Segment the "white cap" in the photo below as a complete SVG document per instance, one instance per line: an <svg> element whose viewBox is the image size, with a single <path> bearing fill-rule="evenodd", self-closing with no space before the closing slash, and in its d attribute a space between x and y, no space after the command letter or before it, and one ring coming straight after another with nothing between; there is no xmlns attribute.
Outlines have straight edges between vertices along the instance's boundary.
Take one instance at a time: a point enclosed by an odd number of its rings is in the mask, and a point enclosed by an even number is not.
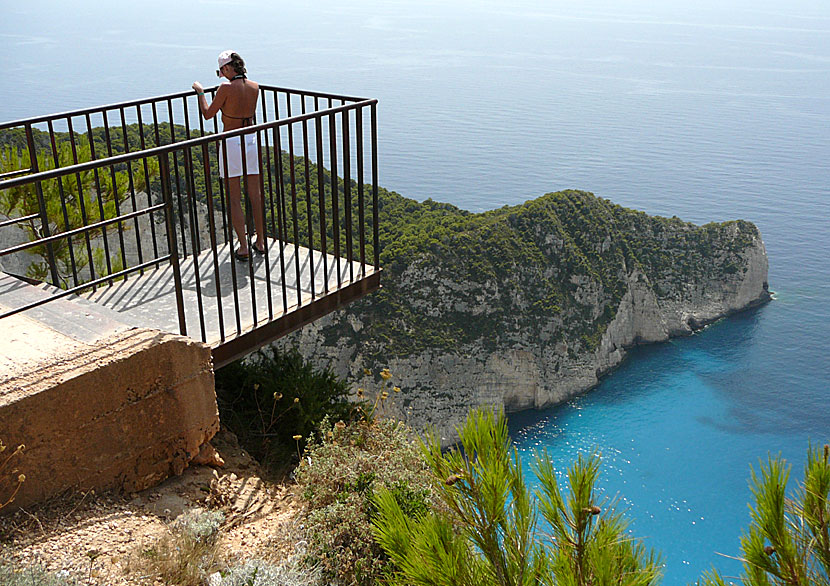
<svg viewBox="0 0 830 586"><path fill-rule="evenodd" d="M218 64L220 68L225 65L232 61L231 55L235 52L231 50L227 50L220 53L218 57Z"/></svg>

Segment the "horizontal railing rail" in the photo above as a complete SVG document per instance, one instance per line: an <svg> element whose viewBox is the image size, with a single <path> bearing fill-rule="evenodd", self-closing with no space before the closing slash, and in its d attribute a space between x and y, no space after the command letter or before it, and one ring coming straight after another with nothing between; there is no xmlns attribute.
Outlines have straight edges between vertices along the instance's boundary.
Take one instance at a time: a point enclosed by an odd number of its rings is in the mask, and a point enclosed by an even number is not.
<svg viewBox="0 0 830 586"><path fill-rule="evenodd" d="M138 152L104 158L24 175L19 177L0 181L0 190L6 189L49 179L53 179L63 176L129 162L153 156L168 154L182 149L214 143L221 139L226 139L251 134L255 132L288 126L321 117L321 113L316 112L299 115L295 115L285 119L253 125L238 129L186 140L162 146L149 148ZM376 99L370 99L343 106L334 107L324 111L325 115L336 114L378 104ZM18 173L26 173L24 169Z"/></svg>
<svg viewBox="0 0 830 586"><path fill-rule="evenodd" d="M170 265L174 274L177 318L182 335L194 328L191 309L185 305L180 263L187 259L195 281L198 327L203 341L208 341L203 294L213 295L219 302L217 312L220 342L244 334L239 295L247 287L254 328L263 318L257 306L268 308L266 321L379 271L377 164L377 100L261 85L256 125L221 133L214 117L212 133L207 129L192 91L32 118L0 124L0 154L5 153L0 175L0 232L16 228L16 242L0 238L0 264L14 258L29 274L60 289L52 300L111 284ZM231 284L225 284L220 277L219 249L233 245L227 181L220 178L228 165L228 141L253 135L261 173L249 175L245 170L239 180L246 193L258 187L263 199L260 219L270 243L265 256L265 299L257 293L253 250L247 263L247 280L242 278L243 264L231 262ZM227 326L222 287L232 287L235 328ZM0 319L41 305L46 299L0 312ZM245 200L244 211L248 235L255 224L250 198ZM299 246L311 251L300 266ZM247 169L244 148L242 168ZM279 274L271 276L271 264Z"/></svg>
<svg viewBox="0 0 830 586"><path fill-rule="evenodd" d="M16 120L0 123L0 130L27 125L32 125L73 117L77 117L106 111L160 103L175 99L190 98L194 96L194 92L191 90L164 95L85 108ZM261 90L293 95L302 95L314 98L336 100L346 102L360 102L367 99L339 94L295 89L263 84L258 84ZM214 93L220 86L215 86L204 89L209 93Z"/></svg>

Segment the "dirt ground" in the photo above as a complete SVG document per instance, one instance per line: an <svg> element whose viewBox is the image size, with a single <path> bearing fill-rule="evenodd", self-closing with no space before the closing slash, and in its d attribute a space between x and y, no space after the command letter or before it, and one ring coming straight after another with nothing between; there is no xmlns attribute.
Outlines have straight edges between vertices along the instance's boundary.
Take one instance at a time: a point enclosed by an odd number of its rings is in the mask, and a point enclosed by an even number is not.
<svg viewBox="0 0 830 586"><path fill-rule="evenodd" d="M237 564L253 557L275 561L291 556L303 542L299 516L300 505L294 494L296 487L290 480L279 483L264 482L259 466L239 445L234 435L223 430L211 442L225 461L224 467L193 466L158 486L136 494L96 494L92 492L65 496L30 511L20 511L0 517L0 561L13 562L19 567L39 564L51 572L74 577L79 584L101 586L141 586L162 584L160 577L148 574L146 568L137 562L141 554L159 540L170 535L172 521L185 511L198 508L222 511L226 517L219 534L220 562Z"/></svg>

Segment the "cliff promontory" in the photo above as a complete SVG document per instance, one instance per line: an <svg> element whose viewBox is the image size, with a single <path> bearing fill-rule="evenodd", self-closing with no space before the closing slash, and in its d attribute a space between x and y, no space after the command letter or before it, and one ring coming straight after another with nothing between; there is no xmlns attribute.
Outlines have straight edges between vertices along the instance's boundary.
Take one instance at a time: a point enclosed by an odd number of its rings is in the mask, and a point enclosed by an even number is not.
<svg viewBox="0 0 830 586"><path fill-rule="evenodd" d="M754 225L743 220L697 226L675 218L652 217L580 191L551 193L521 205L475 214L429 200L419 203L385 191L381 195L383 290L308 326L281 343L298 345L305 357L330 366L369 392L380 387L379 368L388 366L401 390L394 403L415 427L432 424L449 440L471 406L502 405L509 411L543 407L562 402L594 386L600 376L621 363L629 346L687 334L723 316L768 301L767 258L761 235Z"/></svg>

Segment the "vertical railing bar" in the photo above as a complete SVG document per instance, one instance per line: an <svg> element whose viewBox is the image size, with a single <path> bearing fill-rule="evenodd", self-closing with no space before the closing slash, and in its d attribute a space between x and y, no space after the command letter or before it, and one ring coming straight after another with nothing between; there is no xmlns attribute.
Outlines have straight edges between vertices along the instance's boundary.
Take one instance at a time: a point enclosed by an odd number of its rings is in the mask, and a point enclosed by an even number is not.
<svg viewBox="0 0 830 586"><path fill-rule="evenodd" d="M373 207L373 247L374 265L376 271L380 267L379 259L380 252L379 247L378 190L378 169L377 146L377 103L371 104L371 126L372 160L372 185Z"/></svg>
<svg viewBox="0 0 830 586"><path fill-rule="evenodd" d="M239 178L240 198L240 202L244 200L244 223L245 229L244 236L248 241L248 257L247 264L249 275L252 306L252 310L253 326L256 327L258 323L258 317L256 299L255 277L253 263L254 253L252 249L254 245L249 236L253 233L254 212L253 208L253 204L249 195L250 180L247 170L246 143L245 145L246 135L238 136L239 141L241 158L242 174Z"/></svg>
<svg viewBox="0 0 830 586"><path fill-rule="evenodd" d="M148 161L146 157L142 158L143 163L147 200L148 207L152 207L151 185L149 173ZM155 227L155 220L153 214L155 212L150 212L148 216L148 220L150 227L153 244L154 259L159 257L157 238ZM141 151L146 150L146 142L144 132L144 127L140 105L136 106L139 131ZM156 263L157 269L160 263Z"/></svg>
<svg viewBox="0 0 830 586"><path fill-rule="evenodd" d="M199 110L198 116L200 136L204 137L206 134L204 123L204 119ZM211 217L209 221L210 230L215 230L215 218ZM212 192L212 188L206 183L205 185L206 193L206 197L210 197L207 194ZM213 202L211 201L208 206L210 215L214 214L213 207ZM202 145L205 146L202 150L203 160L208 152L207 145ZM215 237L211 237L211 246L215 248ZM207 178L207 173L205 175Z"/></svg>
<svg viewBox="0 0 830 586"><path fill-rule="evenodd" d="M115 165L109 165L112 187L112 195L117 216L121 215L119 202L120 194L118 190ZM123 233L123 222L117 221L117 226L120 248L121 250L122 270L128 268L125 243ZM108 120L107 111L103 109L102 115L104 126L105 139L107 144L107 153L108 157L113 157L111 135ZM123 279L127 282L128 276L124 274Z"/></svg>
<svg viewBox="0 0 830 586"><path fill-rule="evenodd" d="M238 281L236 272L235 255L232 238L227 241L229 256L229 260L231 267L231 271L235 314L237 330L237 335L241 335L241 319L239 303L238 286ZM229 180L228 179L227 139L221 139L222 144L219 150L222 159L219 163L224 171L223 176L225 180L220 180L220 184ZM230 190L226 185L225 192L229 200L230 197ZM227 208L231 207L229 201Z"/></svg>
<svg viewBox="0 0 830 586"><path fill-rule="evenodd" d="M95 181L98 205L99 209L99 221L105 220L105 211L103 205L103 199L101 196L100 176L96 167L93 171ZM97 160L94 143L94 138L92 130L90 114L88 112L85 116L87 127L87 132L90 148L90 152L91 160ZM108 240L107 235L107 229L105 226L102 230L102 236L104 244L106 266L108 275L112 273ZM112 285L111 279L108 284Z"/></svg>
<svg viewBox="0 0 830 586"><path fill-rule="evenodd" d="M190 140L191 136L189 120L189 113L187 103L187 96L182 96L183 111L185 131L187 140ZM190 156L192 157L192 153Z"/></svg>
<svg viewBox="0 0 830 586"><path fill-rule="evenodd" d="M271 168L271 148L269 143L268 132L264 130L265 141L266 163L267 175L268 193L270 202L272 235L277 233L274 224L274 197L273 180ZM268 122L267 115L267 105L266 90L261 88L261 100L264 122ZM267 210L265 191L263 191L263 211ZM280 153L275 153L275 164L278 159ZM267 213L266 220L267 222Z"/></svg>
<svg viewBox="0 0 830 586"><path fill-rule="evenodd" d="M41 231L46 238L50 238L51 234L45 201L43 194L41 181L36 181L36 191L41 219ZM30 159L30 167L33 173L39 173L39 165L33 135L31 124L26 124L25 129ZM51 241L46 243L47 249L47 259L50 266L50 273L55 287L60 287L60 279L57 269L53 245Z"/></svg>
<svg viewBox="0 0 830 586"><path fill-rule="evenodd" d="M342 284L341 268L340 247L338 197L339 199L338 186L337 157L336 140L336 114L329 114L330 165L332 202L332 223L334 251L336 270L337 287L340 288ZM328 98L329 108L332 108L332 99Z"/></svg>
<svg viewBox="0 0 830 586"><path fill-rule="evenodd" d="M351 187L351 160L350 137L349 126L350 128L350 111L346 110L340 113L341 118L343 149L343 169L344 177L343 182L344 186L343 190L344 198L344 219L346 230L346 258L349 270L349 278L350 282L354 282L352 238ZM341 106L345 104L342 100Z"/></svg>
<svg viewBox="0 0 830 586"><path fill-rule="evenodd" d="M311 191L309 155L309 140L307 120L303 119L303 126L304 178L305 181L307 226L308 232L308 252L310 276L310 287L312 299L316 299L315 282L314 259L313 254L314 246ZM306 114L306 95L301 93L302 99L302 114Z"/></svg>
<svg viewBox="0 0 830 586"><path fill-rule="evenodd" d="M228 223L228 216L226 203L225 186L221 176L221 169L222 161L219 160L223 158L219 153L219 143L217 140L217 171L220 176L218 183L219 188L220 202L220 207L222 214L222 222L224 241L226 243L232 243L231 228ZM218 135L218 116L214 116L213 121L214 133ZM211 99L215 99L215 90L211 90ZM223 140L221 144L225 144Z"/></svg>
<svg viewBox="0 0 830 586"><path fill-rule="evenodd" d="M59 195L62 209L65 228L63 229L66 231L70 230L69 216L67 208L66 199L63 187L63 176L57 179ZM50 118L47 123L55 168L61 167L53 126L53 122ZM73 279L73 286L78 287L79 283L74 253L74 249L71 236L67 236L67 240L70 263Z"/></svg>
<svg viewBox="0 0 830 586"><path fill-rule="evenodd" d="M280 274L281 288L283 303L283 313L287 312L287 291L285 275L285 261L284 256L285 236L282 201L283 188L284 176L283 178L282 160L281 137L282 127L278 126L273 129L276 155L275 156L276 160L275 164L278 184L276 192L277 202L277 235L279 246ZM276 115L279 119L278 93L274 92L273 97Z"/></svg>
<svg viewBox="0 0 830 586"><path fill-rule="evenodd" d="M219 322L220 340L221 343L225 343L224 317L222 301L222 294L216 235L212 188L212 179L210 169L209 152L209 148L207 144L203 144L202 149L206 194L208 205L208 220L210 233L209 237L212 251L213 265L218 317Z"/></svg>
<svg viewBox="0 0 830 586"><path fill-rule="evenodd" d="M286 183L285 172L282 153L282 131L287 126L281 126L277 135L277 145L280 155L280 159L278 168L279 182L279 188L277 204L278 204L278 221L281 222L281 231L283 238L282 245L285 246L285 241L288 237L288 233L287 216L285 207L286 195ZM279 106L277 101L277 108ZM286 152L286 157L288 156Z"/></svg>
<svg viewBox="0 0 830 586"><path fill-rule="evenodd" d="M198 225L198 199L196 195L195 184L195 180L193 184L194 188L189 199L189 206L193 211L192 215L196 222L196 229L191 231L192 240L191 245L195 256L202 252L200 231ZM182 98L186 137L187 141L191 138L191 134L189 124L189 115L187 103L187 96L183 96ZM186 169L186 173L191 174L191 181L193 172L192 162L192 151L188 150L191 161L191 165Z"/></svg>
<svg viewBox="0 0 830 586"><path fill-rule="evenodd" d="M197 118L199 122L200 136L204 137L206 133L205 130L204 122L204 118L200 110L198 114L197 113ZM204 152L203 150L203 154L204 156Z"/></svg>
<svg viewBox="0 0 830 586"><path fill-rule="evenodd" d="M85 199L86 195L83 188L80 173L75 173L79 198L78 198L82 221L85 227L88 223L88 218L86 210ZM87 257L90 274L90 280L96 280L95 271L91 243L89 232L85 230L84 235L87 252ZM79 161L77 152L77 148L71 116L67 118L70 141L74 164L78 164ZM92 286L93 292L97 290L97 286Z"/></svg>
<svg viewBox="0 0 830 586"><path fill-rule="evenodd" d="M173 272L175 293L180 331L180 335L187 335L187 330L183 296L181 275L175 230L173 224L173 209L168 154L163 154L159 156L162 191L162 196L164 204L166 227L168 246Z"/></svg>
<svg viewBox="0 0 830 586"><path fill-rule="evenodd" d="M179 223L182 240L182 253L184 259L188 256L188 250L186 238L185 216L182 198L182 191L181 184L178 161L177 151L172 151L173 161L173 168L175 177L176 191L176 197L179 213ZM168 123L170 131L171 144L177 142L175 137L174 116L172 105L172 98L167 100L169 118Z"/></svg>
<svg viewBox="0 0 830 586"><path fill-rule="evenodd" d="M203 342L207 343L205 323L204 308L201 290L201 279L199 263L199 252L195 249L193 255L193 265L200 329ZM195 182L193 176L192 154L189 146L183 150L184 165L188 171L185 178L188 195L191 200L195 199ZM193 206L188 206L191 222L191 242L195 242L197 237L195 233L198 229L196 217L196 213Z"/></svg>
<svg viewBox="0 0 830 586"><path fill-rule="evenodd" d="M273 298L271 288L271 282L270 259L269 251L271 248L268 243L267 226L267 218L265 200L264 173L262 171L262 155L261 134L265 135L267 141L267 131L257 132L255 137L257 146L258 167L260 171L258 180L259 184L263 232L262 236L264 249L265 276L266 282L266 295L268 310L268 320L272 321L274 316L273 309ZM252 241L251 247L256 246L255 241ZM254 253L250 249L249 254ZM265 112L262 117L266 117Z"/></svg>
<svg viewBox="0 0 830 586"><path fill-rule="evenodd" d="M326 230L325 182L324 169L323 138L323 115L318 115L315 119L315 126L317 169L318 197L318 202L320 221L320 232L323 266L323 285L325 294L329 294L328 279L328 264L327 253ZM318 99L315 95L315 109L319 112Z"/></svg>
<svg viewBox="0 0 830 586"><path fill-rule="evenodd" d="M364 279L366 262L365 253L365 230L364 189L364 178L363 143L364 139L363 132L363 119L365 107L361 107L356 113L356 133L357 165L358 215L359 237L360 277Z"/></svg>
<svg viewBox="0 0 830 586"><path fill-rule="evenodd" d="M155 146L161 146L160 130L159 126L157 109L155 100L152 104L153 124L156 142Z"/></svg>
<svg viewBox="0 0 830 586"><path fill-rule="evenodd" d="M131 161L126 164L127 168L129 186L131 197L132 208L133 212L137 211L138 207L135 190L135 186L132 168L133 162ZM135 237L137 246L137 252L140 266L144 264L140 227L138 217L134 218ZM123 105L120 109L120 114L124 145L124 153L130 152L125 114ZM143 275L144 270L142 269L139 274Z"/></svg>
<svg viewBox="0 0 830 586"><path fill-rule="evenodd" d="M289 168L291 187L292 211L292 220L294 243L295 276L296 280L297 307L302 306L302 282L301 269L299 255L299 231L298 226L299 222L296 189L296 179L294 155L294 131L293 124L289 124L289 131L288 135L289 145ZM287 116L291 117L290 102Z"/></svg>
<svg viewBox="0 0 830 586"><path fill-rule="evenodd" d="M289 145L288 159L289 165L289 182L292 189L294 187L294 183L291 179L291 167L294 163L293 158L293 153L290 147L293 139L293 125L289 124L286 128ZM288 222L289 216L287 209L288 209L288 202L289 192L284 190L283 197L283 205L287 207L284 209L283 218L285 225L285 230L286 238L289 238L289 226ZM286 94L286 117L291 118L293 114L291 102L292 98L292 92L288 91ZM296 247L296 240L294 244Z"/></svg>

